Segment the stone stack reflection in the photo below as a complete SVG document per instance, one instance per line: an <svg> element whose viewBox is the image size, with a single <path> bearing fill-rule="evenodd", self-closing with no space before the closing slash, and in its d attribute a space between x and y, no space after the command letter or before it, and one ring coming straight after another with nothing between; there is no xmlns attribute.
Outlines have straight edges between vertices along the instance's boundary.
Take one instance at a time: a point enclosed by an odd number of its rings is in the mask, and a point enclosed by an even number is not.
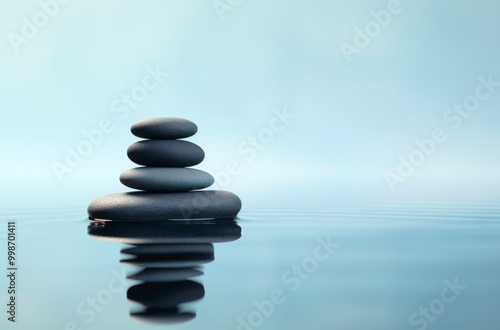
<svg viewBox="0 0 500 330"><path fill-rule="evenodd" d="M140 309L134 309L129 313L133 318L143 321L157 323L176 323L188 321L196 317L196 312L188 305L203 298L205 294L204 286L195 279L203 274L203 265L214 261L214 243L234 241L241 237L241 229L234 220L215 220L179 221L145 222L136 222L93 221L88 227L88 233L93 237L101 240L131 244L120 251L127 256L120 262L137 268L128 278L135 283L127 290L127 298L131 301L140 305Z"/></svg>

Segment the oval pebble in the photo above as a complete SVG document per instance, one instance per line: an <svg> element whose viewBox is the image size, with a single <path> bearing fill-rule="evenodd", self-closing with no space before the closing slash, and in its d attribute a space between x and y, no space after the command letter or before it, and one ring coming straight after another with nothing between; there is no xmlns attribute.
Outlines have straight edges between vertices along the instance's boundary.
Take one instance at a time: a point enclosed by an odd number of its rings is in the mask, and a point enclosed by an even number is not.
<svg viewBox="0 0 500 330"><path fill-rule="evenodd" d="M139 168L129 169L123 172L120 176L120 180L124 185L134 189L158 192L165 192L186 191L206 188L210 186L214 183L214 179L212 175L203 171L195 169L185 168L153 167L137 167Z"/></svg>
<svg viewBox="0 0 500 330"><path fill-rule="evenodd" d="M127 298L132 301L139 303L151 308L160 309L173 308L179 305L201 299L204 297L205 293L203 285L197 282L189 280L184 280L182 281L159 283L150 282L142 283L130 287L127 292Z"/></svg>
<svg viewBox="0 0 500 330"><path fill-rule="evenodd" d="M235 220L218 219L216 220L187 220L183 221L177 220L145 221L137 218L135 221L92 221L88 227L88 234L94 238L104 241L126 244L180 244L217 243L234 241L241 237L241 227L237 225Z"/></svg>
<svg viewBox="0 0 500 330"><path fill-rule="evenodd" d="M145 268L127 276L127 278L145 282L168 282L186 279L194 277L202 276L204 273L200 270L196 268L190 267L184 268Z"/></svg>
<svg viewBox="0 0 500 330"><path fill-rule="evenodd" d="M134 312L130 312L131 318L141 322L153 324L157 325L160 324L172 325L187 322L195 318L197 314L191 311L184 311L177 309L155 309L147 308L145 309Z"/></svg>
<svg viewBox="0 0 500 330"><path fill-rule="evenodd" d="M197 145L188 141L174 140L144 140L131 144L126 152L130 160L140 165L155 167L186 167L196 165L202 162L205 156L203 149Z"/></svg>
<svg viewBox="0 0 500 330"><path fill-rule="evenodd" d="M120 262L140 267L153 268L195 267L205 263L213 262L214 258L214 251L213 244L207 243L203 244L146 244L122 250L121 252L133 256L127 259L122 259Z"/></svg>
<svg viewBox="0 0 500 330"><path fill-rule="evenodd" d="M130 221L161 220L176 219L204 219L235 218L241 208L241 200L234 194L226 191L212 190L204 191L179 192L169 193L135 192L111 194L100 197L91 202L88 208L88 214L90 219L100 219Z"/></svg>
<svg viewBox="0 0 500 330"><path fill-rule="evenodd" d="M135 136L148 139L173 139L186 138L194 135L197 131L197 125L186 119L170 117L159 117L157 118L149 118L141 120L133 124L131 128L131 131Z"/></svg>

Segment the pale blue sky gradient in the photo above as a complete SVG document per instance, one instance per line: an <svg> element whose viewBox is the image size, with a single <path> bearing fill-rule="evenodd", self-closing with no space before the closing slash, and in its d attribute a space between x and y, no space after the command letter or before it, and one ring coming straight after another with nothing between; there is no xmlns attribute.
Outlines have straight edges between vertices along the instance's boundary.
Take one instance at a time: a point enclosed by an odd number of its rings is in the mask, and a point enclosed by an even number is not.
<svg viewBox="0 0 500 330"><path fill-rule="evenodd" d="M206 160L197 167L215 174L234 158L242 167L241 174L233 177L226 189L237 193L247 203L333 203L338 201L417 200L423 199L496 200L500 191L500 89L483 102L459 130L452 130L442 117L445 110L473 93L479 76L500 78L499 1L400 1L404 9L348 64L339 46L343 42L353 43L356 27L362 28L373 19L369 11L385 9L389 1L244 1L221 20L210 1L92 1L69 2L16 54L7 37L10 32L20 34L24 16L29 18L41 8L37 1L9 2L0 5L0 101L2 108L2 187L1 206L28 206L33 204L85 206L98 195L128 190L118 182L119 173L135 165L126 158L126 148L137 139L129 133L130 125L139 119L158 116L173 116L191 119L199 125L199 133L190 139L206 150ZM445 129L450 136L420 168L393 192L385 182L384 171L397 169L399 156L408 156L415 148L414 140L428 137L436 126ZM64 162L67 147L73 147L84 138L82 131L97 127L102 118L109 118L116 129L60 183L50 165L55 161ZM250 162L236 150L241 143L267 126L274 114L272 110L285 108L297 117ZM111 109L113 101L142 82L147 67L157 67L169 72L169 76L123 119Z"/></svg>

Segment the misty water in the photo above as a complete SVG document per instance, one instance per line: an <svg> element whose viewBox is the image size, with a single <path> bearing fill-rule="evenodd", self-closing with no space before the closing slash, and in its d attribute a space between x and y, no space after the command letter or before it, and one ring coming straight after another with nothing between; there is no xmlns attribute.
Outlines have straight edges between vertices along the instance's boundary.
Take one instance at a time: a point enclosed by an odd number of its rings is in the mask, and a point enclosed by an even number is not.
<svg viewBox="0 0 500 330"><path fill-rule="evenodd" d="M86 218L85 210L67 209L10 210L4 213L5 222L15 220L17 228L18 308L16 329L108 329L111 324L118 329L375 329L498 329L500 322L500 204L439 204L435 203L329 207L252 206L244 208L236 221L180 222L131 227L109 222L94 224ZM1 226L1 245L5 244L6 226ZM6 267L6 254L2 262L2 268ZM4 316L0 324L8 324Z"/></svg>

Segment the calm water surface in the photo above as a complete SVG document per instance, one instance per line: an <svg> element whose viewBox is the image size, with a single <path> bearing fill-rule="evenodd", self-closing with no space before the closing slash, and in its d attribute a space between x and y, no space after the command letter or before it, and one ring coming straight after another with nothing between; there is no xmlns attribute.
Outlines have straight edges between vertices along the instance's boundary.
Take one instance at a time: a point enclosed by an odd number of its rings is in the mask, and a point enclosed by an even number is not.
<svg viewBox="0 0 500 330"><path fill-rule="evenodd" d="M6 221L17 221L17 258L18 268L17 323L7 322L6 306L0 324L3 329L126 329L434 329L500 329L500 204L398 204L392 205L325 207L252 206L244 208L237 222L170 223L152 226L137 226L102 223L90 226L84 210L66 209L12 210L2 214L0 265L6 273ZM0 290L0 298L4 307L7 301L7 281L2 280Z"/></svg>

